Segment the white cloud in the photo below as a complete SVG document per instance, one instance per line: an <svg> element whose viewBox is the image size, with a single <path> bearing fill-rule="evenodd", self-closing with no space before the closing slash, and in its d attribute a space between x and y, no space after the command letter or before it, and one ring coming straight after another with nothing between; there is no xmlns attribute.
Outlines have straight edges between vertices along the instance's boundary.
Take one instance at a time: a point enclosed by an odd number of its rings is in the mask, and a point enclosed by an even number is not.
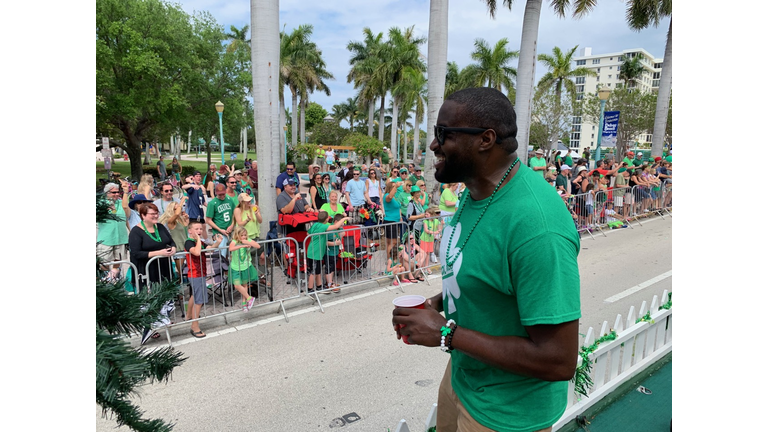
<svg viewBox="0 0 768 432"><path fill-rule="evenodd" d="M314 28L313 39L322 50L328 69L337 79L328 82L332 95L316 94L311 97L330 111L333 105L355 95L352 84L346 82L350 53L345 49L349 41L363 41L363 27L370 27L373 32L386 34L390 27L406 28L415 25L416 35L428 36L429 0L386 0L371 2L352 0L329 0L323 1L285 0L280 2L280 26L288 31L302 24L312 24ZM616 52L631 48L643 48L658 58L663 57L669 19L665 19L657 28L651 27L640 32L630 30L625 21L625 3L621 0L606 0L598 3L590 15L580 20L557 17L545 0L543 5L539 26L538 53L550 53L555 45L566 51L578 44L580 48L591 47L594 54ZM525 0L514 2L511 11L501 7L497 8L495 20L490 18L485 1L478 0L450 0L449 11L448 59L463 67L472 62L469 56L476 38L483 38L492 45L504 37L508 38L510 49L519 49ZM186 11L208 10L227 31L230 25L240 27L250 23L250 0L184 0L179 2ZM539 63L536 70L537 79L547 71ZM426 42L421 50L426 57L427 47Z"/></svg>

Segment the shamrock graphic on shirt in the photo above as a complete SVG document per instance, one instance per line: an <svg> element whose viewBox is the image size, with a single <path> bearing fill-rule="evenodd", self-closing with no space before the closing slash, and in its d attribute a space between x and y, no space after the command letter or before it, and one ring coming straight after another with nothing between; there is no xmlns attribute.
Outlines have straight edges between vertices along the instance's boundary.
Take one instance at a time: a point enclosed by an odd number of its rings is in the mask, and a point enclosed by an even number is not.
<svg viewBox="0 0 768 432"><path fill-rule="evenodd" d="M446 224L442 237L444 239L454 239L453 244L448 244L450 241L442 241L440 247L440 258L442 267L443 291L443 302L449 306L446 309L449 314L456 313L456 308L454 299L458 299L461 295L461 291L456 278L461 267L463 258L463 252L459 253L458 243L461 233L461 222L454 227ZM446 267L448 258L455 259L451 268Z"/></svg>

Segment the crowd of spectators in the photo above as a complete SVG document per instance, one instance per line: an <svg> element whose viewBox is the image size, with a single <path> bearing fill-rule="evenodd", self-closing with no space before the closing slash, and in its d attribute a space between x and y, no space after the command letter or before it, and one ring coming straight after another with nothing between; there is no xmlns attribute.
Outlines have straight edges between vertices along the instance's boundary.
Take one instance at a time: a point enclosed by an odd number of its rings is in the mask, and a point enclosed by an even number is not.
<svg viewBox="0 0 768 432"><path fill-rule="evenodd" d="M671 206L672 166L672 151L648 160L643 158L643 152L627 151L621 161L611 152L594 162L594 167L590 167L589 152L585 152L582 158L573 159L567 151L555 151L546 159L541 149L537 149L529 159L529 167L538 173L557 190L573 215L574 222L579 230L592 230L599 224L605 224L611 227L627 227L625 223L633 217L649 213L654 210Z"/></svg>

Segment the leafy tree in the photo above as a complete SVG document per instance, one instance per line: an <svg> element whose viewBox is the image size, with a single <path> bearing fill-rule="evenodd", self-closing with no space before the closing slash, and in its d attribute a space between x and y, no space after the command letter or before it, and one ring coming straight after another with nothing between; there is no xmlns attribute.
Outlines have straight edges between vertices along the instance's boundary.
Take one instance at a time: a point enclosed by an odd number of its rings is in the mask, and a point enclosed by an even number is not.
<svg viewBox="0 0 768 432"><path fill-rule="evenodd" d="M310 163L315 157L316 153L319 148L319 144L311 143L299 143L295 148L295 153L310 160Z"/></svg>
<svg viewBox="0 0 768 432"><path fill-rule="evenodd" d="M358 156L367 158L369 160L380 155L383 150L385 143L379 140L360 133L351 133L344 138L343 145L354 147Z"/></svg>
<svg viewBox="0 0 768 432"><path fill-rule="evenodd" d="M653 127L656 102L656 93L643 93L629 89L622 88L612 91L606 103L605 111L620 111L617 133L617 154L623 154L627 148L627 143L633 141L637 135L650 133ZM582 117L592 124L598 124L600 119L600 101L595 92L585 96L582 102Z"/></svg>
<svg viewBox="0 0 768 432"><path fill-rule="evenodd" d="M319 104L315 102L310 102L306 109L306 128L311 129L316 125L324 122L324 118L328 115L328 112Z"/></svg>
<svg viewBox="0 0 768 432"><path fill-rule="evenodd" d="M557 139L561 140L569 134L574 110L573 109L572 98L567 94L558 94L556 89L550 89L549 91L537 93L533 102L531 131L532 135L528 141L536 148L540 148L546 151L556 149ZM542 132L546 135L540 136ZM534 137L534 129L536 133Z"/></svg>
<svg viewBox="0 0 768 432"><path fill-rule="evenodd" d="M145 290L135 295L128 295L124 288L124 282L104 282L100 276L100 259L96 257L96 402L102 409L102 416L115 415L118 426L124 425L136 431L146 432L169 431L174 426L160 419L143 419L143 412L128 399L137 394L137 388L146 382L167 381L173 369L187 359L170 347L163 348L149 352L143 349L133 349L126 340L131 334L139 333L156 321L162 305L176 297L180 288L175 282L167 281L154 287L151 292ZM97 195L96 212L97 223L112 219L107 202Z"/></svg>
<svg viewBox="0 0 768 432"><path fill-rule="evenodd" d="M236 93L236 89L223 83L234 80L230 75L233 71L222 71L223 31L208 13L197 13L193 19L177 5L158 0L96 0L96 115L97 129L116 135L115 144L130 155L132 177L137 178L143 173L140 159L143 143L165 137L180 130L188 131L193 126L191 118L211 111L217 119L213 105L220 99L224 101L227 92ZM200 96L205 86L220 88L210 99L191 101L192 96Z"/></svg>
<svg viewBox="0 0 768 432"><path fill-rule="evenodd" d="M330 145L337 146L342 145L343 139L351 132L347 129L342 127L336 123L332 122L322 122L313 126L310 130L310 134L309 141L314 144L323 145Z"/></svg>

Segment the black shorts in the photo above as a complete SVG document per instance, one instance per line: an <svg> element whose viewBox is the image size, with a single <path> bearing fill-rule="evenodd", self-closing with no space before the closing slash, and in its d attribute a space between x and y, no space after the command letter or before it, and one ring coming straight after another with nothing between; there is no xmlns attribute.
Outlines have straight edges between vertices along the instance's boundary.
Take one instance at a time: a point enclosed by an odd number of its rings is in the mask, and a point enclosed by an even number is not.
<svg viewBox="0 0 768 432"><path fill-rule="evenodd" d="M327 273L334 273L336 269L337 256L328 254L327 253L324 259L324 263L326 270Z"/></svg>
<svg viewBox="0 0 768 432"><path fill-rule="evenodd" d="M389 225L385 226L385 237L388 239L399 239L401 235L401 229L402 225L403 224L399 223L395 225ZM389 223L391 222L385 221L385 223Z"/></svg>
<svg viewBox="0 0 768 432"><path fill-rule="evenodd" d="M306 270L307 274L312 274L317 275L322 274L322 268L323 260L316 260L308 258L307 259L307 268Z"/></svg>

